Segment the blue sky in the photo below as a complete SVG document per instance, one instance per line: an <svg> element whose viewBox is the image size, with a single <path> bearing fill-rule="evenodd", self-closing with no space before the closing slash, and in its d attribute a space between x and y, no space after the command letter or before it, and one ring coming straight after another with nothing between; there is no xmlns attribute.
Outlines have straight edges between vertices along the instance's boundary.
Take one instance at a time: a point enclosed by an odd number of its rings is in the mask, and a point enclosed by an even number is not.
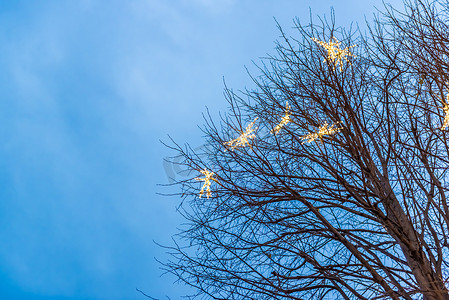
<svg viewBox="0 0 449 300"><path fill-rule="evenodd" d="M0 158L0 299L146 299L134 290L138 288L155 297L177 299L189 289L173 283L174 277L162 276L154 256L164 261L164 251L152 242L168 243L182 220L175 210L179 198L158 196L155 192L171 192L156 185L168 182L167 173L174 172L170 165L163 165L162 159L172 154L158 140L168 141L167 133L180 143L188 142L194 147L201 145L201 132L196 126L202 124L202 113L207 105L214 116L227 108L222 94L224 77L229 87L240 90L251 84L244 68L268 53L274 53L274 40L279 36L273 19L273 15L288 32L296 15L307 24L310 6L314 15L329 14L331 5L335 8L338 24L347 25L352 21L363 22L364 14L370 17L375 4L381 6L381 1L342 0L338 1L260 0L137 0L117 1L82 0L72 1L23 1L0 1Z"/></svg>

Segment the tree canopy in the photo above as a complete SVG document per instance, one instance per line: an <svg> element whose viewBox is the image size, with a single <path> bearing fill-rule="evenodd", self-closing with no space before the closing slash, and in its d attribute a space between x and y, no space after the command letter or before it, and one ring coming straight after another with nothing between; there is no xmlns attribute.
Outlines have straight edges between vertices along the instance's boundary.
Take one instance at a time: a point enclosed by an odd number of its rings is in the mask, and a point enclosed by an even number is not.
<svg viewBox="0 0 449 300"><path fill-rule="evenodd" d="M449 163L449 1L406 0L400 11L386 5L365 32L337 27L333 17L308 26L295 21L295 35L287 36L280 27L281 39L276 42L276 53L263 60L259 67L260 74L252 77L255 87L241 92L224 89L230 110L218 121L206 116L203 128L207 147L199 151L173 143L172 147L182 158L181 164L188 167L192 177L177 182L183 201L180 209L187 221L169 249L173 257L165 265L165 269L196 289L198 298L229 299L449 299L449 243L448 171Z"/></svg>

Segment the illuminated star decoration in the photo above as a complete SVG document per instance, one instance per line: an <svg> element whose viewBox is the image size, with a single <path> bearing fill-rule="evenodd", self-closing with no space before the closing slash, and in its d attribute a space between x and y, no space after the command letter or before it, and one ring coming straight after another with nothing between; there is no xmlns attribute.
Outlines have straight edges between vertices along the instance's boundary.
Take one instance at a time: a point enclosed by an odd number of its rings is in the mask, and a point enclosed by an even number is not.
<svg viewBox="0 0 449 300"><path fill-rule="evenodd" d="M282 118L280 122L274 129L269 132L277 135L277 134L283 126L290 122L291 118L290 119L291 114L290 111L290 107L288 103L287 101L286 104L285 114Z"/></svg>
<svg viewBox="0 0 449 300"><path fill-rule="evenodd" d="M199 195L200 199L204 193L205 189L208 200L211 195L210 187L211 185L211 180L217 181L217 180L213 178L214 174L214 172L209 171L206 169L199 171L205 176L204 178L196 177L195 180L200 181L204 181L204 183L200 191Z"/></svg>
<svg viewBox="0 0 449 300"><path fill-rule="evenodd" d="M328 127L329 126L326 121L318 130L317 132L313 132L301 137L299 137L303 140L306 140L301 144L307 143L305 142L310 143L318 139L320 139L321 142L324 135L331 135L338 132L343 128L341 127L337 128L336 125L341 122L334 123L332 126Z"/></svg>
<svg viewBox="0 0 449 300"><path fill-rule="evenodd" d="M314 41L325 48L328 52L327 60L332 62L334 65L333 69L335 70L336 65L340 65L339 66L340 71L342 71L343 61L344 60L351 64L351 63L348 58L348 56L350 56L357 57L348 50L351 48L357 46L355 45L341 49L340 50L340 46L341 42L337 42L339 41L334 37L335 42L329 41L329 43L326 43L314 38L311 39Z"/></svg>
<svg viewBox="0 0 449 300"><path fill-rule="evenodd" d="M256 136L254 133L257 128L252 128L258 118L256 117L253 122L252 122L247 126L245 131L237 138L230 141L224 143L224 145L228 147L232 150L239 147L244 147L247 145L251 147L249 140L255 138Z"/></svg>
<svg viewBox="0 0 449 300"><path fill-rule="evenodd" d="M448 93L446 97L446 102L443 101L443 110L445 114L445 115L442 127L441 126L441 130L444 130L449 127L449 91L448 89Z"/></svg>

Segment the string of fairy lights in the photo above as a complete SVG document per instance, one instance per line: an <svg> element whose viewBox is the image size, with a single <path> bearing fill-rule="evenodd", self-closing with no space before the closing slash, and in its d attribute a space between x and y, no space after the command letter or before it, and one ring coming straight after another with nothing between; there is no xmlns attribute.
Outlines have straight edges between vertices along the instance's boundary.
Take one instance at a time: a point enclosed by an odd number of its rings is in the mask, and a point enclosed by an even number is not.
<svg viewBox="0 0 449 300"><path fill-rule="evenodd" d="M278 125L272 130L271 129L270 133L277 135L282 127L284 126L291 121L290 115L291 117L290 109L290 107L287 101L286 105L285 114Z"/></svg>
<svg viewBox="0 0 449 300"><path fill-rule="evenodd" d="M337 42L339 41L334 37L335 42L329 41L328 43L324 42L321 41L315 38L310 38L314 41L325 48L327 50L328 54L327 58L322 62L330 62L334 65L333 66L334 71L338 64L339 66L340 71L343 71L343 60L347 61L350 65L351 64L350 59L349 61L348 56L357 57L351 53L349 50L357 45L350 46L343 49L340 49L341 42Z"/></svg>
<svg viewBox="0 0 449 300"><path fill-rule="evenodd" d="M441 130L444 130L449 127L449 91L448 89L448 93L446 97L446 102L443 101L443 110L445 114L445 115L442 127L441 126Z"/></svg>
<svg viewBox="0 0 449 300"><path fill-rule="evenodd" d="M250 145L249 139L254 139L256 136L254 132L257 130L257 126L256 128L252 128L257 120L258 118L256 117L253 122L252 122L247 126L245 131L237 138L230 141L224 143L225 146L230 148L232 151L237 148L240 147L244 147L247 145L251 147L251 143Z"/></svg>
<svg viewBox="0 0 449 300"><path fill-rule="evenodd" d="M334 71L338 66L340 71L343 71L343 63L345 61L351 65L351 61L347 57L357 57L350 52L350 49L357 45L350 46L343 49L340 48L341 43L334 37L334 41L323 42L315 38L310 38L315 42L324 48L328 54L324 61L332 64ZM224 143L225 151L229 149L233 151L238 148L248 146L251 148L250 140L256 138L256 134L255 133L258 128L253 128L258 118L257 117L249 124L248 124L245 130L241 132L240 136L236 138ZM303 140L302 144L307 143L311 143L318 140L323 143L324 141L323 137L327 135L333 135L339 132L344 127L336 127L343 122L337 122L329 126L327 121L314 132L310 132L299 139ZM195 180L204 182L199 193L200 198L206 193L207 198L211 197L211 181L214 181L219 184L218 180L213 177L215 173L206 169L200 170L200 172L205 177L201 178L196 176ZM269 133L276 135L291 121L291 107L287 101L284 115L280 121ZM443 100L443 109L445 116L441 130L444 130L449 127L449 89L445 101Z"/></svg>

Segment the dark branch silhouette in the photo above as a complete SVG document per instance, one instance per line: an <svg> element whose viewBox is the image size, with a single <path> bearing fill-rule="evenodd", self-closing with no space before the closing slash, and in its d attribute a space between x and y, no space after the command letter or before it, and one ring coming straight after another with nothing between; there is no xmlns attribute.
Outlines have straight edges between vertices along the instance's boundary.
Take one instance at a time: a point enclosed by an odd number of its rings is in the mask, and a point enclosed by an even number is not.
<svg viewBox="0 0 449 300"><path fill-rule="evenodd" d="M253 78L256 88L239 93L224 89L231 109L217 125L210 117L205 118L204 131L208 147L201 153L174 143L171 147L184 159L179 163L193 171L191 178L176 183L182 187L181 197L189 202L181 211L187 222L170 248L173 259L165 264L166 271L174 274L183 282L197 289L199 298L226 299L422 299L448 300L449 260L449 209L447 199L449 188L449 151L447 126L449 122L449 1L405 1L405 9L398 11L387 5L365 35L357 30L348 32L336 26L333 15L330 21L324 18L320 23L302 26L297 19L295 37L287 36L279 26L282 39L276 43L278 53L265 59L259 69L260 75ZM207 180L204 174L211 180L199 198L200 190ZM247 126L257 118L252 127Z"/></svg>

